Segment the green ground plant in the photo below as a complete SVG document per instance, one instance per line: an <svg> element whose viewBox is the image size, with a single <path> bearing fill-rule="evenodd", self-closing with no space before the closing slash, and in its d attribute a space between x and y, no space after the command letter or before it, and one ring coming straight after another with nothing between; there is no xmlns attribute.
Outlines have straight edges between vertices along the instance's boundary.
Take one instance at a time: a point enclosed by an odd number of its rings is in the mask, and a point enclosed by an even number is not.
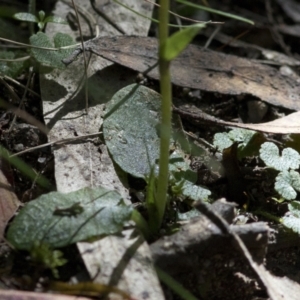
<svg viewBox="0 0 300 300"><path fill-rule="evenodd" d="M121 225L131 217L137 224L146 237L157 235L163 224L166 208L172 198L187 198L194 201L201 199L206 201L210 195L210 191L204 187L199 187L195 185L197 174L191 170L181 155L174 151L170 157L170 145L172 128L171 123L172 99L170 73L170 63L182 52L206 24L197 24L189 26L169 36L169 0L161 0L159 14L159 59L161 102L161 118L159 142L160 141L158 166L151 165L148 174L144 174L147 182L146 205L148 212L148 219L146 220L135 210L126 210L122 202L114 203L118 212L121 222L116 231L108 230L102 234L111 234L121 230ZM19 20L32 22L38 25L39 31L30 37L31 49L31 56L42 66L54 68L64 68L61 60L69 55L75 44L69 36L58 33L54 38L53 42L42 32L47 22L56 22L64 24L63 20L52 17L45 17L44 12L40 11L37 18L33 13L19 13L14 16ZM55 273L56 267L64 262L60 256L52 252L54 256L49 255L50 249L64 246L68 244L95 237L88 234L81 237L75 237L72 231L72 238L60 245L47 240L46 246L51 248L45 248L44 239L45 231L40 244L34 244L35 240L25 248L19 244L26 242L17 240L15 232L19 235L22 224L22 218L26 217L26 210L24 209L12 224L9 230L9 239L16 248L32 250L38 260L45 260L45 264ZM51 224L62 224L66 223L65 227L58 229L68 233L70 228L75 226L73 222L85 216L84 211L74 215L66 216L57 215L58 211L70 211L78 203L77 199L67 207L61 208L53 206L49 219ZM41 245L45 254L41 255L36 245ZM99 211L99 215L105 211L102 207ZM53 230L50 234L60 235ZM49 207L45 206L44 209L49 211ZM90 219L98 217L94 214ZM183 4L191 5L187 1ZM30 204L26 209L30 210ZM52 202L47 199L47 203ZM73 200L77 198L72 196ZM214 13L218 12L209 10ZM55 218L54 222L51 217Z"/></svg>

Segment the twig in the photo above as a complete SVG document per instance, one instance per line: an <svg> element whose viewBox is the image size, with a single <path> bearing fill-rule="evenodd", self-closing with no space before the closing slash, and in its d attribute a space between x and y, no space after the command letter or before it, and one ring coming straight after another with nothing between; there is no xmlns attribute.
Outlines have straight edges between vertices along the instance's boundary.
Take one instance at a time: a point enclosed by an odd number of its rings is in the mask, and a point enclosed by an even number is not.
<svg viewBox="0 0 300 300"><path fill-rule="evenodd" d="M29 69L28 77L24 92L20 101L18 109L20 110L22 109L25 98L28 91L29 86L32 76L33 72L33 68L31 66ZM15 114L8 130L9 133L12 129L15 123L17 116L16 114Z"/></svg>
<svg viewBox="0 0 300 300"><path fill-rule="evenodd" d="M260 266L253 260L252 256L247 248L244 243L239 236L230 229L229 225L221 216L217 214L205 203L201 201L196 201L195 208L205 215L208 219L212 221L224 234L231 236L238 248L242 254L247 260L249 264L253 271L257 274L259 282L267 289L270 294L270 289L270 287L266 279L264 266Z"/></svg>
<svg viewBox="0 0 300 300"><path fill-rule="evenodd" d="M88 138L100 136L98 135L102 133L101 132L97 132L97 133L88 134L83 136L78 136L73 138L69 138L56 141L49 142L44 144L40 145L21 151L17 153L12 154L10 157L18 156L25 153L34 151L35 150L49 146L57 145L61 145L65 144L69 142L73 142L79 140L87 139Z"/></svg>
<svg viewBox="0 0 300 300"><path fill-rule="evenodd" d="M25 111L22 110L5 101L0 99L0 106L1 106L11 111L19 117L23 119L29 123L39 128L43 133L48 134L49 130L45 125L36 119ZM20 102L20 98L18 96L13 90L9 84L0 76L0 81L7 89L13 98L18 102Z"/></svg>
<svg viewBox="0 0 300 300"><path fill-rule="evenodd" d="M115 23L114 23L112 19L105 14L104 12L97 8L95 4L95 0L90 0L91 5L92 7L99 16L100 16L114 28L120 33L124 35L125 34L124 30Z"/></svg>
<svg viewBox="0 0 300 300"><path fill-rule="evenodd" d="M26 89L26 86L25 86L14 79L10 77L5 75L3 78L3 79L8 80L20 87L24 89ZM37 93L31 89L28 88L28 91L34 95L40 98L41 96Z"/></svg>

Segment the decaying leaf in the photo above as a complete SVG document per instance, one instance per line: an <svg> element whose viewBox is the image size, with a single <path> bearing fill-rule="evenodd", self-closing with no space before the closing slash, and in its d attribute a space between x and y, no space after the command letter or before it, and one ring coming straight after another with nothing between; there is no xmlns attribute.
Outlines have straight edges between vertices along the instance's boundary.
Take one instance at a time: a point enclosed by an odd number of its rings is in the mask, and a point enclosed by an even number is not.
<svg viewBox="0 0 300 300"><path fill-rule="evenodd" d="M173 107L173 110L177 113L186 118L192 119L203 123L224 126L242 128L247 129L264 132L280 134L300 133L300 112L296 112L276 120L264 123L252 124L246 124L227 121L222 120L214 117L205 113L193 105L188 105L188 107L184 106L184 108L177 108Z"/></svg>
<svg viewBox="0 0 300 300"><path fill-rule="evenodd" d="M171 64L172 81L175 85L219 93L236 95L243 94L249 94L257 97L264 101L274 105L296 110L300 110L300 83L293 79L282 75L275 69L258 63L255 63L250 60L205 49L194 45L189 45ZM90 40L85 43L85 50L89 51L109 60L137 71L144 72L157 63L158 43L156 39L147 37L127 36L119 36L115 37L103 37ZM158 68L153 68L147 75L159 80L159 75ZM83 51L78 47L70 58L64 61L66 63L71 63L74 58Z"/></svg>
<svg viewBox="0 0 300 300"><path fill-rule="evenodd" d="M8 182L2 171L0 169L0 242L3 238L4 232L8 221L11 219L17 210L21 203L18 199L14 192L11 189L11 187Z"/></svg>
<svg viewBox="0 0 300 300"><path fill-rule="evenodd" d="M0 294L1 299L4 300L12 300L10 299L19 300L29 300L27 299L36 300L74 300L74 295L70 296L61 294L43 293L31 292L25 291L11 290L7 290L1 289ZM90 300L90 298L78 296L76 296L76 300Z"/></svg>

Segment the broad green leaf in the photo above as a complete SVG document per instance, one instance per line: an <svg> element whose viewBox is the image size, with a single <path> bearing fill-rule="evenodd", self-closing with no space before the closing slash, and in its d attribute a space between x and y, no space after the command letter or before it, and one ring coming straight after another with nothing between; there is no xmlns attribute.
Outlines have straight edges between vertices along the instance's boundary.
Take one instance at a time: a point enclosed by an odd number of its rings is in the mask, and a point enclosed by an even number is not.
<svg viewBox="0 0 300 300"><path fill-rule="evenodd" d="M253 131L241 128L235 128L228 133L228 137L232 140L236 142L238 142L244 147L247 145L255 134L255 131Z"/></svg>
<svg viewBox="0 0 300 300"><path fill-rule="evenodd" d="M7 238L12 245L18 249L26 250L30 251L36 243L44 243L49 245L53 248L62 247L80 241L120 232L122 230L124 222L130 219L132 209L124 204L120 195L116 192L100 187L94 189L86 188L66 194L55 192L43 195L25 205L25 206L15 218L9 228Z"/></svg>
<svg viewBox="0 0 300 300"><path fill-rule="evenodd" d="M183 153L180 151L175 151L170 155L169 160L169 169L171 173L183 171L186 171L190 169L189 165L184 159L184 153Z"/></svg>
<svg viewBox="0 0 300 300"><path fill-rule="evenodd" d="M196 24L185 28L176 32L171 36L167 39L166 43L163 46L160 52L160 57L164 59L165 60L170 61L176 58L188 45L198 33L200 29L204 28L206 24L200 23L202 24Z"/></svg>
<svg viewBox="0 0 300 300"><path fill-rule="evenodd" d="M20 74L24 67L24 61L0 61L0 74L2 75L6 75L13 78L17 77ZM4 59L10 60L15 59L15 53L10 51L0 51L0 59Z"/></svg>
<svg viewBox="0 0 300 300"><path fill-rule="evenodd" d="M31 51L34 57L41 65L56 68L64 69L65 65L61 61L72 53L73 49L64 49L55 51L53 50L49 50L34 48L32 48ZM69 35L61 33L57 33L54 37L54 46L47 35L39 31L38 33L30 37L30 43L34 46L38 47L53 48L58 48L74 44L73 40Z"/></svg>
<svg viewBox="0 0 300 300"><path fill-rule="evenodd" d="M39 17L39 21L42 21L40 22L44 21L45 16L45 12L42 10L38 12Z"/></svg>
<svg viewBox="0 0 300 300"><path fill-rule="evenodd" d="M226 133L216 133L214 136L214 140L213 142L214 146L218 148L218 150L222 152L225 149L229 148L234 142L238 142L238 159L248 156L252 156L257 154L259 147L263 141L263 135L254 131L249 130L240 128L236 128Z"/></svg>
<svg viewBox="0 0 300 300"><path fill-rule="evenodd" d="M195 201L203 200L204 201L208 200L208 199L211 194L211 193L207 188L197 185L196 185L191 182L187 180L185 180L183 184L182 191L183 196L187 197Z"/></svg>
<svg viewBox="0 0 300 300"><path fill-rule="evenodd" d="M49 16L45 18L44 23L50 23L48 22L53 23L63 24L67 25L69 23L66 20L60 17L56 16Z"/></svg>
<svg viewBox="0 0 300 300"><path fill-rule="evenodd" d="M22 12L20 13L18 13L14 14L14 18L18 20L24 21L37 23L39 22L38 18L34 15L30 13Z"/></svg>
<svg viewBox="0 0 300 300"><path fill-rule="evenodd" d="M291 169L295 169L299 168L300 160L300 156L298 152L291 148L287 148L283 149L281 157L279 154L279 150L277 146L273 143L269 142L265 142L267 143L262 144L259 153L260 151L260 157L268 167L274 168L275 170L282 171Z"/></svg>
<svg viewBox="0 0 300 300"><path fill-rule="evenodd" d="M159 157L159 138L158 127L160 116L160 103L161 99L159 94L152 90L144 86L133 84L119 90L107 104L107 112L104 119L103 126L103 131L105 142L115 162L126 172L136 177L143 178L150 173L151 168Z"/></svg>
<svg viewBox="0 0 300 300"><path fill-rule="evenodd" d="M300 218L300 202L298 201L291 201L288 205L288 209L295 217Z"/></svg>
<svg viewBox="0 0 300 300"><path fill-rule="evenodd" d="M287 171L286 170L279 173L276 178L275 186L275 190L284 198L288 200L292 200L296 198L297 194L296 190L297 191L300 191L300 177L299 173L293 170Z"/></svg>
<svg viewBox="0 0 300 300"><path fill-rule="evenodd" d="M282 222L286 227L291 229L295 232L299 234L300 234L300 202L298 201L292 201L292 202L288 204L288 208L291 214L287 215L282 218Z"/></svg>
<svg viewBox="0 0 300 300"><path fill-rule="evenodd" d="M227 133L217 133L214 135L213 144L221 153L224 149L225 149L229 148L234 142L228 135Z"/></svg>

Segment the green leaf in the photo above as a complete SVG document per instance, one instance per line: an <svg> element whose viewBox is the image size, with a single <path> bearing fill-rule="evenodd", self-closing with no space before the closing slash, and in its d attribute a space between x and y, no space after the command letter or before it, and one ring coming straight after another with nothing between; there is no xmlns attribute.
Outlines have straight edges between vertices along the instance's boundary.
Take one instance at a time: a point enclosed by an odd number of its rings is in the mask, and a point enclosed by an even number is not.
<svg viewBox="0 0 300 300"><path fill-rule="evenodd" d="M95 189L86 188L66 194L55 192L43 195L27 204L20 212L13 221L9 228L7 236L10 243L18 249L27 250L31 250L36 243L45 243L53 248L58 248L80 241L120 232L122 230L124 222L130 219L132 209L124 204L120 195L116 192L99 187Z"/></svg>
<svg viewBox="0 0 300 300"><path fill-rule="evenodd" d="M181 153L183 152L176 150L178 151L173 151L169 158L169 169L171 173L179 172L182 171L186 171L190 169L189 164L185 161L184 157L184 153Z"/></svg>
<svg viewBox="0 0 300 300"><path fill-rule="evenodd" d="M281 158L280 156L278 147L275 144L270 142L267 142L263 144L262 145L259 152L260 152L260 157L268 167L273 168L276 170L281 171L292 169L296 169L299 168L300 160L300 156L298 152L291 148L287 148L283 149Z"/></svg>
<svg viewBox="0 0 300 300"><path fill-rule="evenodd" d="M44 21L45 16L45 12L42 10L38 12L39 17L39 21L42 22Z"/></svg>
<svg viewBox="0 0 300 300"><path fill-rule="evenodd" d="M184 180L183 183L182 188L182 192L183 196L187 197L195 201L203 200L204 201L208 200L208 198L211 194L211 192L206 188L195 184L188 180Z"/></svg>
<svg viewBox="0 0 300 300"><path fill-rule="evenodd" d="M235 128L228 133L228 136L232 141L237 142L242 146L244 147L249 143L252 138L256 133L255 131L239 128Z"/></svg>
<svg viewBox="0 0 300 300"><path fill-rule="evenodd" d="M22 61L0 61L0 74L2 75L6 75L13 78L17 77L22 71L24 68L24 62ZM11 60L16 58L15 55L15 53L10 51L0 51L0 59L4 59Z"/></svg>
<svg viewBox="0 0 300 300"><path fill-rule="evenodd" d="M229 137L228 133L217 133L214 135L213 144L221 153L224 149L230 148L229 147L235 142Z"/></svg>
<svg viewBox="0 0 300 300"><path fill-rule="evenodd" d="M300 202L298 201L291 201L288 205L288 209L292 214L294 216L298 218L300 218Z"/></svg>
<svg viewBox="0 0 300 300"><path fill-rule="evenodd" d="M299 234L300 234L300 202L296 201L292 201L292 202L288 204L288 208L291 213L292 214L287 215L282 218L282 222L286 227L291 229L295 232Z"/></svg>
<svg viewBox="0 0 300 300"><path fill-rule="evenodd" d="M183 213L178 212L177 214L179 222L180 221L187 221L193 218L200 216L201 214L197 209L193 208L193 209L187 212Z"/></svg>
<svg viewBox="0 0 300 300"><path fill-rule="evenodd" d="M207 200L211 193L207 188L197 185L195 183L198 177L196 172L190 169L188 163L184 161L183 153L178 151L174 151L170 156L170 162L169 166L170 174L170 179L171 189L173 193L180 196L181 195L188 198L196 201L200 200Z"/></svg>
<svg viewBox="0 0 300 300"><path fill-rule="evenodd" d="M37 23L38 26L41 31L43 28L44 28L45 24L43 21L41 21Z"/></svg>
<svg viewBox="0 0 300 300"><path fill-rule="evenodd" d="M275 190L283 197L288 200L292 200L296 198L297 194L296 190L297 191L300 191L300 177L299 173L293 170L287 171L286 170L279 173L276 178L275 186Z"/></svg>
<svg viewBox="0 0 300 300"><path fill-rule="evenodd" d="M221 152L225 149L229 148L233 143L238 142L238 158L240 159L247 156L252 156L256 154L263 140L263 135L254 131L249 130L240 128L236 128L226 133L217 133L214 135L214 139L213 143L216 148Z"/></svg>
<svg viewBox="0 0 300 300"><path fill-rule="evenodd" d="M65 65L61 61L72 53L73 49L62 49L57 51L40 49L36 48L32 48L31 51L34 57L41 65L56 68L64 69ZM38 47L53 48L58 48L68 46L74 44L73 39L69 35L61 33L57 33L54 37L54 45L50 40L48 36L42 32L38 32L38 33L30 37L30 41L31 45Z"/></svg>
<svg viewBox="0 0 300 300"><path fill-rule="evenodd" d="M160 107L161 99L159 94L152 90L144 86L133 84L119 90L107 104L107 112L103 124L103 133L106 144L115 162L126 172L136 177L143 178L150 173L151 168L159 157L159 146L160 140L157 128L160 117Z"/></svg>
<svg viewBox="0 0 300 300"><path fill-rule="evenodd" d="M35 243L33 247L30 252L31 256L31 259L35 262L43 265L51 270L54 277L57 278L59 277L57 267L63 266L63 265L67 263L67 260L63 257L63 253L61 251L57 250L52 250L47 244L43 243Z"/></svg>
<svg viewBox="0 0 300 300"><path fill-rule="evenodd" d="M0 145L0 157L4 159L14 166L23 174L29 178L34 182L35 182L42 187L48 190L52 189L51 188L51 183L49 182L47 178L42 175L37 176L37 175L36 171L17 156L11 157L11 154L5 148ZM5 106L2 101L0 98L0 106L5 107Z"/></svg>
<svg viewBox="0 0 300 300"><path fill-rule="evenodd" d="M30 13L24 12L20 12L22 13L18 13L14 14L14 18L18 20L37 23L39 22L39 19L34 15Z"/></svg>
<svg viewBox="0 0 300 300"><path fill-rule="evenodd" d="M198 33L201 29L205 27L205 24L201 23L202 24L195 24L178 31L168 38L166 42L163 46L160 52L160 57L167 61L170 61L176 58L188 45Z"/></svg>
<svg viewBox="0 0 300 300"><path fill-rule="evenodd" d="M44 23L54 23L63 24L67 25L69 23L66 20L60 17L54 16L49 16L45 18Z"/></svg>

